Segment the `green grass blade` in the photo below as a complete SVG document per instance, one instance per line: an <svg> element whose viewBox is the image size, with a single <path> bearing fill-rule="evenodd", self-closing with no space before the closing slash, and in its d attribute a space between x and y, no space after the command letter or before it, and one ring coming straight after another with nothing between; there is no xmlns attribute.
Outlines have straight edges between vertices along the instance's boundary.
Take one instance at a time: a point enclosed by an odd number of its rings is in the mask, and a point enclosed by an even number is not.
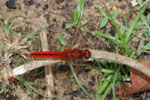
<svg viewBox="0 0 150 100"><path fill-rule="evenodd" d="M113 10L112 15L113 19L116 19L118 15L118 10Z"/></svg>
<svg viewBox="0 0 150 100"><path fill-rule="evenodd" d="M93 99L90 95L82 85L79 80L72 65L73 64L69 63L70 68L75 79L77 83L81 89L90 99L90 100L94 100Z"/></svg>
<svg viewBox="0 0 150 100"><path fill-rule="evenodd" d="M148 22L143 14L141 16L142 23L143 22L147 28L150 28L150 25L149 27Z"/></svg>
<svg viewBox="0 0 150 100"><path fill-rule="evenodd" d="M114 70L102 68L104 69L100 70L104 73L108 73L109 74L114 73Z"/></svg>
<svg viewBox="0 0 150 100"><path fill-rule="evenodd" d="M0 19L0 24L5 34L11 35L9 34L11 34L11 30L8 25L5 25Z"/></svg>
<svg viewBox="0 0 150 100"><path fill-rule="evenodd" d="M69 23L71 24L66 24L65 28L67 29L72 27L75 26L74 23Z"/></svg>
<svg viewBox="0 0 150 100"><path fill-rule="evenodd" d="M80 14L79 13L77 10L74 10L73 13L73 18L74 22L73 22L75 25L76 26L78 22Z"/></svg>
<svg viewBox="0 0 150 100"><path fill-rule="evenodd" d="M114 19L110 13L108 9L105 5L104 3L104 6L109 17L112 22L112 23L114 26L118 35L122 42L124 42L124 39L121 34L119 27L118 28L117 24Z"/></svg>
<svg viewBox="0 0 150 100"><path fill-rule="evenodd" d="M6 20L6 25L9 25L9 22L13 19L17 17L21 17L25 19L26 17L22 15L17 15L9 17L7 21Z"/></svg>
<svg viewBox="0 0 150 100"><path fill-rule="evenodd" d="M142 4L142 0L137 0L137 1L141 8Z"/></svg>
<svg viewBox="0 0 150 100"><path fill-rule="evenodd" d="M150 43L147 43L144 47L145 50L150 50Z"/></svg>
<svg viewBox="0 0 150 100"><path fill-rule="evenodd" d="M7 91L6 85L5 83L2 87L1 91L0 89L0 94L4 93L5 95Z"/></svg>
<svg viewBox="0 0 150 100"><path fill-rule="evenodd" d="M109 83L110 82L111 82L112 75L109 76L105 79L103 83L100 84L100 88L98 89L96 94L100 95L105 89Z"/></svg>
<svg viewBox="0 0 150 100"><path fill-rule="evenodd" d="M147 23L150 24L150 14L148 14L146 20L147 18Z"/></svg>
<svg viewBox="0 0 150 100"><path fill-rule="evenodd" d="M41 93L35 89L35 88L30 85L28 81L22 80L20 80L22 84L24 84L25 87L29 89L31 89L36 93L41 96L47 98L52 98L50 99L55 98L57 97L55 96L46 96Z"/></svg>
<svg viewBox="0 0 150 100"><path fill-rule="evenodd" d="M81 20L81 25L78 26L82 26L86 24L88 22L85 20Z"/></svg>
<svg viewBox="0 0 150 100"><path fill-rule="evenodd" d="M79 1L79 5L77 9L78 13L78 17L77 22L75 26L76 26L77 28L78 24L82 18L82 16L84 8L84 0L77 0Z"/></svg>
<svg viewBox="0 0 150 100"><path fill-rule="evenodd" d="M1 19L0 20L0 24L3 30L4 30L4 25Z"/></svg>
<svg viewBox="0 0 150 100"><path fill-rule="evenodd" d="M96 36L105 38L113 42L118 44L119 46L121 43L121 41L119 40L115 40L117 39L109 35L99 32L93 32L88 30L84 31L87 32L93 35L97 35Z"/></svg>
<svg viewBox="0 0 150 100"><path fill-rule="evenodd" d="M105 25L106 27L106 25L108 22L108 17L104 17L100 22L100 28L103 28Z"/></svg>
<svg viewBox="0 0 150 100"><path fill-rule="evenodd" d="M101 90L102 87L106 87L105 86L101 86L101 83L102 85L105 80L105 74L100 81L100 86L97 91L95 95L95 99L93 100L100 100L99 95L100 97L100 95L103 91L104 89ZM102 91L102 92L101 93L101 91ZM98 92L99 92L99 93L98 94Z"/></svg>
<svg viewBox="0 0 150 100"><path fill-rule="evenodd" d="M101 14L105 17L107 17L108 19L108 17L105 13L100 7L96 6L96 7L100 13Z"/></svg>
<svg viewBox="0 0 150 100"><path fill-rule="evenodd" d="M28 35L26 37L27 40L33 39L33 38L43 31L48 29L48 28L54 24L53 22L52 24L50 24L47 26L39 30Z"/></svg>
<svg viewBox="0 0 150 100"><path fill-rule="evenodd" d="M147 7L147 3L140 11L135 19L133 23L126 34L127 34L126 37L126 43L128 43L133 30L134 29L136 24L143 13L146 9Z"/></svg>
<svg viewBox="0 0 150 100"><path fill-rule="evenodd" d="M98 67L98 71L102 72L101 71L102 67L100 64L98 59L94 58L94 60L95 60Z"/></svg>
<svg viewBox="0 0 150 100"><path fill-rule="evenodd" d="M79 5L78 8L77 8L81 18L79 20L83 17L82 16L84 8L84 0L77 0L79 1Z"/></svg>
<svg viewBox="0 0 150 100"><path fill-rule="evenodd" d="M112 85L112 89L113 99L116 100L117 100L116 95L115 87L116 86Z"/></svg>
<svg viewBox="0 0 150 100"><path fill-rule="evenodd" d="M113 83L111 82L105 91L103 95L101 100L105 100L106 96L110 93Z"/></svg>
<svg viewBox="0 0 150 100"><path fill-rule="evenodd" d="M73 12L73 16L74 22L73 22L75 27L77 27L79 22L80 22L80 21L82 17L84 6L84 0L78 0L79 2L79 4L77 10L74 10Z"/></svg>
<svg viewBox="0 0 150 100"><path fill-rule="evenodd" d="M115 74L114 74L112 87L113 96L114 100L116 100L116 95L115 88L116 82L119 78L120 80L120 72L119 72L121 68L122 67L118 67L118 68Z"/></svg>
<svg viewBox="0 0 150 100"><path fill-rule="evenodd" d="M27 18L25 16L21 15L14 15L16 16L12 16L8 18L3 28L4 32L9 35L11 35L12 34L11 29L11 27L15 24L13 23L10 24L10 21L15 18L18 17Z"/></svg>

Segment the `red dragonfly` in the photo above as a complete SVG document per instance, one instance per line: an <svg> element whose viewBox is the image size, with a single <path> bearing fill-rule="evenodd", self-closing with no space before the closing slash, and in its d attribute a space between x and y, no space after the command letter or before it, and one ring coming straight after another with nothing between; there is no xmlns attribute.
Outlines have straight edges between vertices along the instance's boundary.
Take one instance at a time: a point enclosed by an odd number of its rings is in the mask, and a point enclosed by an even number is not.
<svg viewBox="0 0 150 100"><path fill-rule="evenodd" d="M34 52L27 54L29 56L39 58L53 58L60 59L64 61L70 61L79 59L83 58L87 59L91 57L91 53L88 49L82 50L68 48L66 49L65 50L61 52L62 51L48 51Z"/></svg>

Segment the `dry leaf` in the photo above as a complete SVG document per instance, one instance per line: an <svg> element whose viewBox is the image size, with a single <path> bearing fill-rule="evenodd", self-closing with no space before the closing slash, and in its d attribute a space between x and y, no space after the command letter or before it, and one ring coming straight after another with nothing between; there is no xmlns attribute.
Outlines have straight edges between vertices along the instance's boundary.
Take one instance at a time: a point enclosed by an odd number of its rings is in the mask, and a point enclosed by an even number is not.
<svg viewBox="0 0 150 100"><path fill-rule="evenodd" d="M118 95L120 99L125 99L129 98L132 94L138 93L138 92L146 90L150 90L150 78L148 77L144 74L132 68L130 72L131 80L132 84L130 85L125 84L127 83L123 83L121 88L119 89L118 94ZM140 62L150 68L150 60L143 60Z"/></svg>

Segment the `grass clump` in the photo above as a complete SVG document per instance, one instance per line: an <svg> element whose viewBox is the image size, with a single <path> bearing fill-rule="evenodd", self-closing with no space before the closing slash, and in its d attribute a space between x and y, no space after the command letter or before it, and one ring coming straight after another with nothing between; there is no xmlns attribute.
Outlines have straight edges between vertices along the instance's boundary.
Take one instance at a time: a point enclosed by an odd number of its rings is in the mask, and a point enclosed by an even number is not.
<svg viewBox="0 0 150 100"><path fill-rule="evenodd" d="M97 31L93 32L89 30L87 30L85 31L91 34L96 36L105 38L109 40L114 43L115 52L118 53L120 53L120 49L124 51L123 52L124 55L134 59L137 59L138 56L137 56L135 51L131 48L130 47L129 45L131 37L134 36L136 27L138 23L141 23L140 20L141 19L143 25L144 23L145 27L149 28L149 25L148 25L144 16L143 13L147 7L147 4L142 7L130 27L125 26L121 28L119 28L119 24L121 24L116 20L118 13L117 15L117 11L113 11L112 15L104 3L104 7L106 11L106 13L98 7L97 7L100 12L101 13L103 17L100 23L100 28L102 28L106 26L108 22L108 20L111 22L114 27L116 31L115 37ZM95 96L95 100L105 100L106 96L111 93L109 92L112 91L113 93L113 97L115 100L117 99L116 97L115 86L120 87L121 83L121 81L129 81L129 78L128 73L130 68L125 69L121 66L124 66L117 63L112 63L112 64L104 68L99 67L98 71L99 70L104 73L103 79L101 80L100 87L97 92ZM143 47L146 47L147 51L149 48L149 44L147 44ZM123 77L122 75L121 73L123 73ZM98 97L101 96L101 98Z"/></svg>
<svg viewBox="0 0 150 100"><path fill-rule="evenodd" d="M85 1L83 0L78 0L79 3L76 11L75 9L73 12L73 22L69 24L66 25L66 28L77 27L79 27L86 24L86 21L85 20L81 20L83 14L84 4Z"/></svg>

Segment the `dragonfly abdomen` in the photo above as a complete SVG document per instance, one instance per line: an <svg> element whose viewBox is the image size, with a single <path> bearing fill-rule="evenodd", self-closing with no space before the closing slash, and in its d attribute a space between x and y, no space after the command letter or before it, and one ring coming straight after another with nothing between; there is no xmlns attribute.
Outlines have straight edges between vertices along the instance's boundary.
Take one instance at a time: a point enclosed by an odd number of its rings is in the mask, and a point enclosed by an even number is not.
<svg viewBox="0 0 150 100"><path fill-rule="evenodd" d="M43 52L34 52L27 55L30 56L38 58L64 58L65 57L65 53L63 52L59 52L55 51L57 52L53 51L55 52L51 51L47 51Z"/></svg>

